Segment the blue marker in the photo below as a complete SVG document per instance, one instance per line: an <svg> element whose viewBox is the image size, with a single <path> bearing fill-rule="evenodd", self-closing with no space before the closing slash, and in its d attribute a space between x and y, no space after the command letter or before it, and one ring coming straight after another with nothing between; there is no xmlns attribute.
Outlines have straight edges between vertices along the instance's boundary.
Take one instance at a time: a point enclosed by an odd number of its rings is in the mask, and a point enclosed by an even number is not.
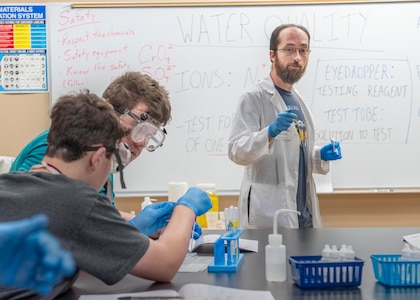
<svg viewBox="0 0 420 300"><path fill-rule="evenodd" d="M331 141L332 149L334 153L338 158L339 154L338 150L335 145L335 141L332 137L330 140Z"/></svg>

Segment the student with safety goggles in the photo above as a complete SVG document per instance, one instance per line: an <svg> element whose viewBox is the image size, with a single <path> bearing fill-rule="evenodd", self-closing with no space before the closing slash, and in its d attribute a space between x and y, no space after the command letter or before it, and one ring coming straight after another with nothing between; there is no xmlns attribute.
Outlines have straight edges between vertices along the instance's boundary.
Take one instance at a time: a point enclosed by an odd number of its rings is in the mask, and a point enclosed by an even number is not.
<svg viewBox="0 0 420 300"><path fill-rule="evenodd" d="M44 214L48 217L50 233L58 238L63 248L71 253L78 270L86 272L109 285L115 284L128 274L154 281L171 281L178 271L186 255L195 218L206 213L212 206L209 196L205 191L195 187L191 188L175 202L170 203L170 212L164 220L169 221L166 228L157 241L148 237L148 232L137 229L124 219L106 197L98 193L106 180L113 164L113 157L120 162L120 153L116 146L130 131L121 121L111 106L98 96L88 93L62 95L53 108L51 114L51 127L48 136L48 147L45 155L40 164L33 166L29 172L4 173L0 175L0 223L26 218L33 215ZM0 287L0 299L39 299L32 290L7 288ZM55 295L62 293L70 287L74 276L54 288ZM133 219L142 219L139 215ZM146 230L152 226L150 222Z"/></svg>
<svg viewBox="0 0 420 300"><path fill-rule="evenodd" d="M115 110L120 114L123 121L131 130L131 134L128 138L132 143L137 144L141 143L142 145L147 151L152 152L163 145L167 132L165 128L161 126L161 124L147 113L148 112L143 112L138 116L132 112L128 108L123 111Z"/></svg>
<svg viewBox="0 0 420 300"><path fill-rule="evenodd" d="M139 156L145 147L147 151L153 151L163 145L166 133L164 127L171 118L171 107L168 93L165 88L155 80L149 76L138 72L126 72L108 85L103 94L103 98L112 105L115 111L119 113L121 122L132 131L120 141L122 142L116 147L121 161L118 168L118 160L115 154L114 172L120 170L120 181L124 189L126 187L124 181L123 170L128 164ZM30 142L18 155L15 159L10 171L27 171L33 166L40 163L45 154L48 145L47 138L49 130L46 130ZM147 210L143 211L139 214L150 216L151 219L156 219L163 218L160 208L163 204L169 212L171 203L164 202L146 206ZM115 195L113 191L113 174L111 173L100 193L106 195L115 207L114 199ZM133 215L123 211L120 211L121 216L127 220L133 219ZM197 229L193 237L198 238L202 232L200 226L193 226Z"/></svg>

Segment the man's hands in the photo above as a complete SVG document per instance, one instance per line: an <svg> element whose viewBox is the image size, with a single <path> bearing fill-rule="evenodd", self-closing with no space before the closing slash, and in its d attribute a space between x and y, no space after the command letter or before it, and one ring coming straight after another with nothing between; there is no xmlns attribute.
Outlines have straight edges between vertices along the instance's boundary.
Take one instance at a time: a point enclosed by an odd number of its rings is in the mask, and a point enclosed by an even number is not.
<svg viewBox="0 0 420 300"><path fill-rule="evenodd" d="M342 158L341 148L340 143L336 141L332 141L331 143L327 144L321 148L320 152L321 156L321 159L325 161L337 160Z"/></svg>
<svg viewBox="0 0 420 300"><path fill-rule="evenodd" d="M297 119L297 115L296 114L291 112L291 109L286 109L285 111L278 114L275 119L269 126L268 131L269 135L273 138L277 136L280 132L288 129L295 119Z"/></svg>

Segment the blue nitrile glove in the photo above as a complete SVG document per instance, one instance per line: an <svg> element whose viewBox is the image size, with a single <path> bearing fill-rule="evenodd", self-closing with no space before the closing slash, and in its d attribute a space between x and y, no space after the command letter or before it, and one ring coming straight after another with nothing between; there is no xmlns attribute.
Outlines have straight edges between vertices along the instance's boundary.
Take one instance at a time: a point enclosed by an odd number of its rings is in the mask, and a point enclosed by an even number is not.
<svg viewBox="0 0 420 300"><path fill-rule="evenodd" d="M169 219L171 218L175 204L176 203L170 202L159 202L147 206L135 217L127 222L135 227L141 232L148 236L150 236L162 228L166 226Z"/></svg>
<svg viewBox="0 0 420 300"><path fill-rule="evenodd" d="M64 277L72 275L75 271L75 263L70 253L62 249L58 240L45 230L48 223L46 215L38 215L28 219L0 224L0 285L17 287L30 289L40 294L46 294L50 293L54 285L62 281Z"/></svg>
<svg viewBox="0 0 420 300"><path fill-rule="evenodd" d="M41 294L49 294L54 286L62 281L66 277L71 276L75 270L75 263L70 253L61 249L58 240L46 231L44 230L31 234L22 246L25 249L22 253L21 257L25 257L27 261L31 261L32 265L26 263L15 275L16 278L29 288ZM41 255L42 259L39 258Z"/></svg>
<svg viewBox="0 0 420 300"><path fill-rule="evenodd" d="M194 211L196 217L206 213L208 210L212 208L212 204L208 194L207 193L207 192L196 187L192 187L188 189L188 190L176 203L176 205L182 205L186 206Z"/></svg>
<svg viewBox="0 0 420 300"><path fill-rule="evenodd" d="M336 141L334 141L322 147L320 151L321 157L322 160L326 161L337 160L342 158L340 143Z"/></svg>
<svg viewBox="0 0 420 300"><path fill-rule="evenodd" d="M196 240L202 235L202 229L200 225L196 222L195 222L193 226L194 229L193 234L193 239Z"/></svg>
<svg viewBox="0 0 420 300"><path fill-rule="evenodd" d="M273 138L277 136L280 132L288 129L295 119L297 119L297 115L296 114L291 112L291 109L286 109L285 111L278 114L273 122L269 125L268 130L269 135Z"/></svg>

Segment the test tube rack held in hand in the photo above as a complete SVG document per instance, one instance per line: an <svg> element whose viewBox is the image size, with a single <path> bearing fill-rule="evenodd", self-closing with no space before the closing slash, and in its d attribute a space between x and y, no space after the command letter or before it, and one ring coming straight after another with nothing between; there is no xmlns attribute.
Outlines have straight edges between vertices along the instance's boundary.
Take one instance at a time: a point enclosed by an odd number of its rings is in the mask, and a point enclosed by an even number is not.
<svg viewBox="0 0 420 300"><path fill-rule="evenodd" d="M244 258L244 254L240 253L239 244L239 239L240 235L245 231L240 228L229 230L229 231L221 236L215 241L214 246L214 264L208 266L208 272L236 272L239 266L242 262Z"/></svg>

